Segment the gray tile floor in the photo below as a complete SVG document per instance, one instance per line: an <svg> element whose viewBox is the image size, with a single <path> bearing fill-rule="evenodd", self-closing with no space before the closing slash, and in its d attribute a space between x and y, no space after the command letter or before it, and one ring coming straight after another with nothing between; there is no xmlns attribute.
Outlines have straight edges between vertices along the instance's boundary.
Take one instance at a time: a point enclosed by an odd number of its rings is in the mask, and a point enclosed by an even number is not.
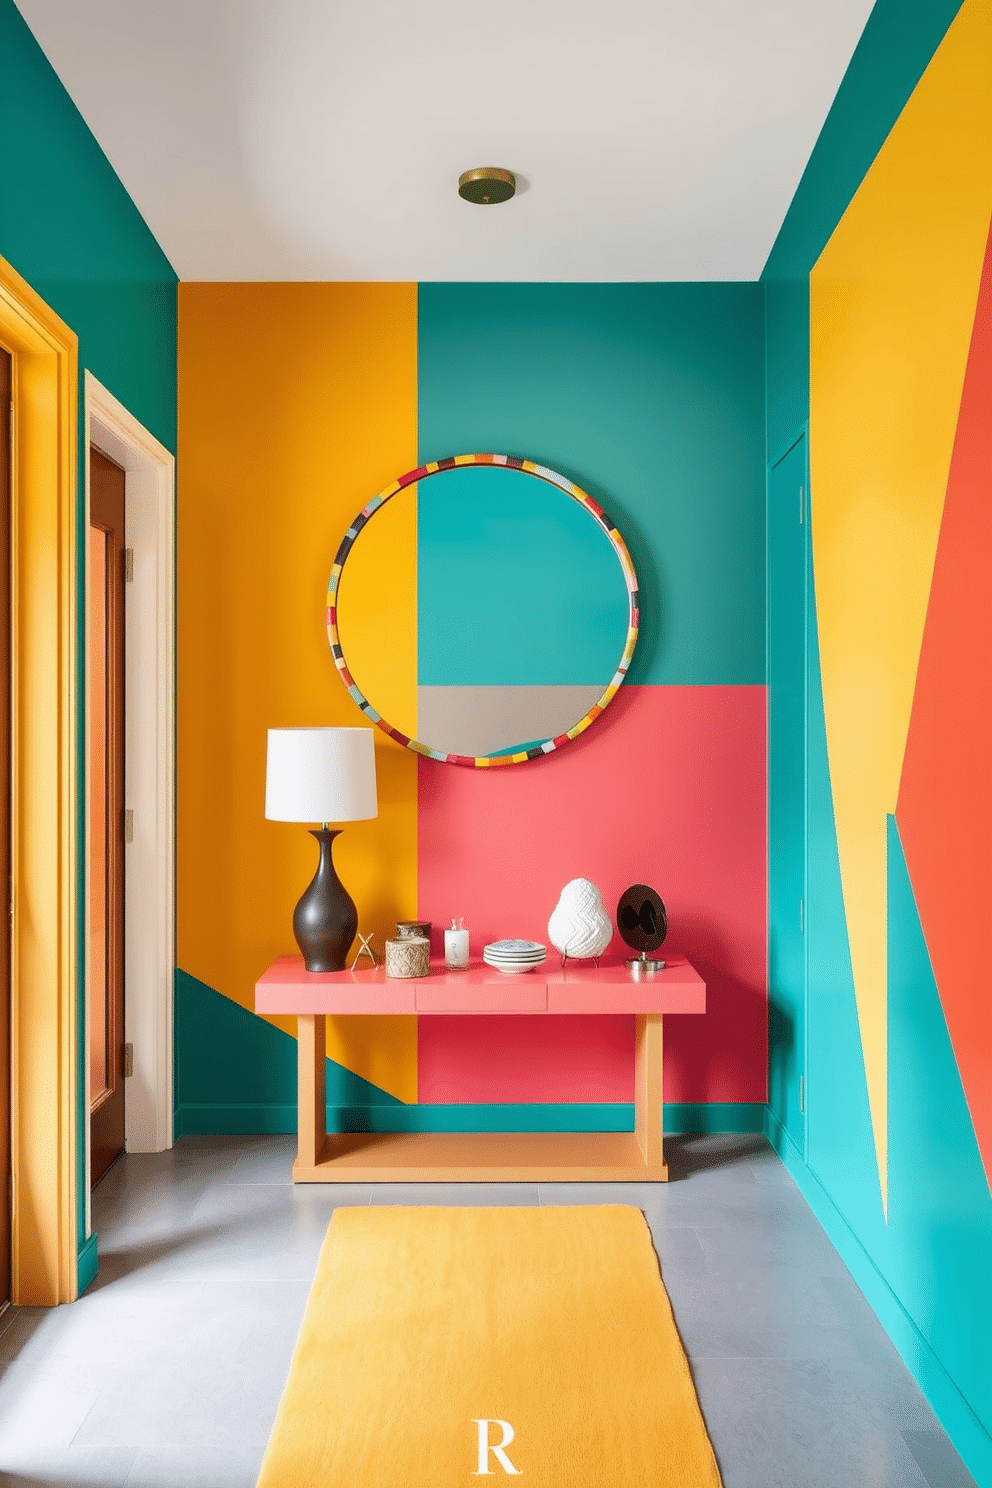
<svg viewBox="0 0 992 1488"><path fill-rule="evenodd" d="M169 1153L123 1158L93 1194L93 1223L100 1236L100 1276L78 1303L55 1309L10 1308L0 1319L0 1482L14 1488L252 1488L282 1390L324 1233L335 1204L546 1204L631 1203L647 1216L726 1488L973 1488L973 1481L785 1169L760 1137L687 1137L668 1142L672 1183L652 1184L301 1186L289 1182L295 1139L280 1137L185 1138Z"/></svg>

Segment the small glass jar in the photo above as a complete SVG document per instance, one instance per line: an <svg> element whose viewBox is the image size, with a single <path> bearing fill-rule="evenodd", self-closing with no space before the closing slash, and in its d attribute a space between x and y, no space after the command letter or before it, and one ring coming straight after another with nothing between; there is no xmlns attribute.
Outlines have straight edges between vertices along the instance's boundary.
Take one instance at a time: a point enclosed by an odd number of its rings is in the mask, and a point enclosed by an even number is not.
<svg viewBox="0 0 992 1488"><path fill-rule="evenodd" d="M445 949L445 964L448 969L467 969L469 965L469 931L464 927L462 918L452 918L451 929L446 929L444 933Z"/></svg>

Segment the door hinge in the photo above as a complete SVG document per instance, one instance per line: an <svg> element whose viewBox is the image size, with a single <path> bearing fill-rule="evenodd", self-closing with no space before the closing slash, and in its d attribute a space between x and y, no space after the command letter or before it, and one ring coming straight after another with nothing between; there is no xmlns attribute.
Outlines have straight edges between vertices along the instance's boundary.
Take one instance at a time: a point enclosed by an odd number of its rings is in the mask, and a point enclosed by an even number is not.
<svg viewBox="0 0 992 1488"><path fill-rule="evenodd" d="M123 1077L128 1078L133 1077L133 1044L127 1041L123 1046Z"/></svg>
<svg viewBox="0 0 992 1488"><path fill-rule="evenodd" d="M124 813L123 834L125 843L132 843L134 839L133 809L125 809Z"/></svg>
<svg viewBox="0 0 992 1488"><path fill-rule="evenodd" d="M799 523L803 525L804 519L804 487L800 485L799 492Z"/></svg>
<svg viewBox="0 0 992 1488"><path fill-rule="evenodd" d="M134 552L132 548L125 548L123 551L124 563L124 578L125 582L133 582L134 574Z"/></svg>
<svg viewBox="0 0 992 1488"><path fill-rule="evenodd" d="M805 1077L800 1075L799 1086L799 1105L800 1113L805 1113Z"/></svg>
<svg viewBox="0 0 992 1488"><path fill-rule="evenodd" d="M805 904L804 899L800 899L799 904L799 919L800 933L804 935L806 930L805 921Z"/></svg>

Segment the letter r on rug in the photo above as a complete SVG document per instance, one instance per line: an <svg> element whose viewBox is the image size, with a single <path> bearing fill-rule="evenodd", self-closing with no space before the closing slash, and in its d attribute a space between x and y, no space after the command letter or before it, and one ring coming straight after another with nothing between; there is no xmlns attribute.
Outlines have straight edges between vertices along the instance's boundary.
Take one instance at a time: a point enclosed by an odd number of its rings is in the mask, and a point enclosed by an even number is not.
<svg viewBox="0 0 992 1488"><path fill-rule="evenodd" d="M514 1467L504 1450L514 1439L514 1429L507 1421L491 1418L472 1418L478 1429L478 1466L474 1475L490 1474L492 1470L488 1465L489 1452L495 1456L506 1473L517 1474L523 1470ZM503 1432L502 1441L497 1445L491 1445L488 1440L488 1427L491 1425L501 1426Z"/></svg>

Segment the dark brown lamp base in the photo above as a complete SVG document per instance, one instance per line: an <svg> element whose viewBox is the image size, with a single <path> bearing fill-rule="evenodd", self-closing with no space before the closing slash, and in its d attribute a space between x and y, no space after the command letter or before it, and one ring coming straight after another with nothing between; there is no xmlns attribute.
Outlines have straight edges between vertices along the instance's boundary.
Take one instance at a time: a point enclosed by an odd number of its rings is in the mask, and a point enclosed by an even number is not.
<svg viewBox="0 0 992 1488"><path fill-rule="evenodd" d="M358 918L356 906L338 877L333 863L332 844L340 830L311 829L320 846L320 858L315 876L297 904L293 917L293 932L303 956L306 970L312 972L327 972L344 970L348 952L357 932Z"/></svg>

